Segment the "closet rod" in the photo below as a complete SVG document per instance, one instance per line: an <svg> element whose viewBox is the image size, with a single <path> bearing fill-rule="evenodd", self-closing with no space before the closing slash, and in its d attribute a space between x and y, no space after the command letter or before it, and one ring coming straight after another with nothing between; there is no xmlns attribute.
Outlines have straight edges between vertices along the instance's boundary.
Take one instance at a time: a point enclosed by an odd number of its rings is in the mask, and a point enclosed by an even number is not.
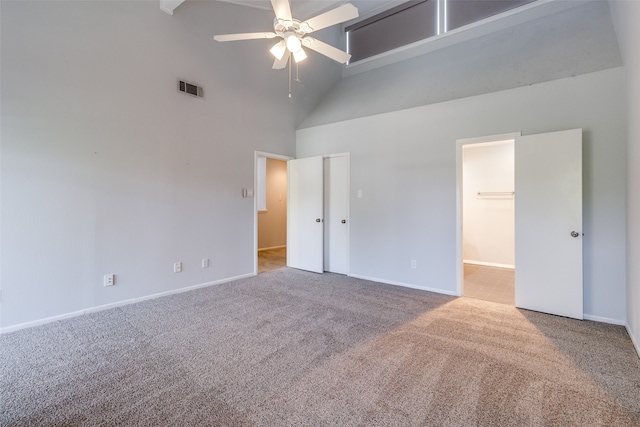
<svg viewBox="0 0 640 427"><path fill-rule="evenodd" d="M479 196L498 196L515 195L515 192L480 192L480 191L476 193Z"/></svg>

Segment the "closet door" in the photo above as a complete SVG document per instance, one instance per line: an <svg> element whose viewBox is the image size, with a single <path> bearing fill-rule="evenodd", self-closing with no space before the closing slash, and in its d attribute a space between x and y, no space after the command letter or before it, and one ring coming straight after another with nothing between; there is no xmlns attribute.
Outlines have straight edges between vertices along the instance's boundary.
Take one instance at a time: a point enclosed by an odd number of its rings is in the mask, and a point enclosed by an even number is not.
<svg viewBox="0 0 640 427"><path fill-rule="evenodd" d="M349 175L349 157L345 155L324 158L324 271L348 275L349 227L348 219Z"/></svg>
<svg viewBox="0 0 640 427"><path fill-rule="evenodd" d="M323 273L323 157L311 157L288 161L288 218L287 241L287 266L319 273Z"/></svg>
<svg viewBox="0 0 640 427"><path fill-rule="evenodd" d="M579 319L583 319L582 210L582 129L517 137L515 143L515 301L517 307Z"/></svg>

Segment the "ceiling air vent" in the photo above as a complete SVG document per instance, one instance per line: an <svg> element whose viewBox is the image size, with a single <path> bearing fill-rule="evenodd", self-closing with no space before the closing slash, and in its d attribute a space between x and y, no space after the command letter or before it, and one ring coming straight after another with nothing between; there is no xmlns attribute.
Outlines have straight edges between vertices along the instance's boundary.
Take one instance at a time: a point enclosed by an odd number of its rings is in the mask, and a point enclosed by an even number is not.
<svg viewBox="0 0 640 427"><path fill-rule="evenodd" d="M203 88L194 84L184 81L179 81L179 85L178 87L179 91L193 96L199 97L203 97Z"/></svg>

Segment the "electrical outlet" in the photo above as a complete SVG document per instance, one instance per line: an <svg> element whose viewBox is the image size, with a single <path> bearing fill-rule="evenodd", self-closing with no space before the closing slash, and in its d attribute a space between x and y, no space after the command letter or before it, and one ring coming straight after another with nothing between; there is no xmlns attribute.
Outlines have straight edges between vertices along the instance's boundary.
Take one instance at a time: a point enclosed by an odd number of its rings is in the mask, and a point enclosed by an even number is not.
<svg viewBox="0 0 640 427"><path fill-rule="evenodd" d="M104 279L103 286L107 287L108 286L113 286L115 283L115 275L113 274L106 274L108 275L104 275Z"/></svg>
<svg viewBox="0 0 640 427"><path fill-rule="evenodd" d="M178 273L182 272L182 262L175 262L174 265L174 273Z"/></svg>
<svg viewBox="0 0 640 427"><path fill-rule="evenodd" d="M417 269L417 264L416 260L411 260L411 268L415 269L416 267Z"/></svg>
<svg viewBox="0 0 640 427"><path fill-rule="evenodd" d="M203 259L202 260L202 268L208 268L210 265L210 260L207 258Z"/></svg>

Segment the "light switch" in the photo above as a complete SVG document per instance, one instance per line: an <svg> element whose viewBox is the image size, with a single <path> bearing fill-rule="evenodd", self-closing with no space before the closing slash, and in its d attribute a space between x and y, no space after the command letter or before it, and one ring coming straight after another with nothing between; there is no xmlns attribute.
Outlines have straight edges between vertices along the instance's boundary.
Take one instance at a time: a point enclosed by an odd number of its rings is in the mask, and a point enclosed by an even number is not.
<svg viewBox="0 0 640 427"><path fill-rule="evenodd" d="M363 197L363 193L362 190L357 190L357 196L358 198L362 198Z"/></svg>

